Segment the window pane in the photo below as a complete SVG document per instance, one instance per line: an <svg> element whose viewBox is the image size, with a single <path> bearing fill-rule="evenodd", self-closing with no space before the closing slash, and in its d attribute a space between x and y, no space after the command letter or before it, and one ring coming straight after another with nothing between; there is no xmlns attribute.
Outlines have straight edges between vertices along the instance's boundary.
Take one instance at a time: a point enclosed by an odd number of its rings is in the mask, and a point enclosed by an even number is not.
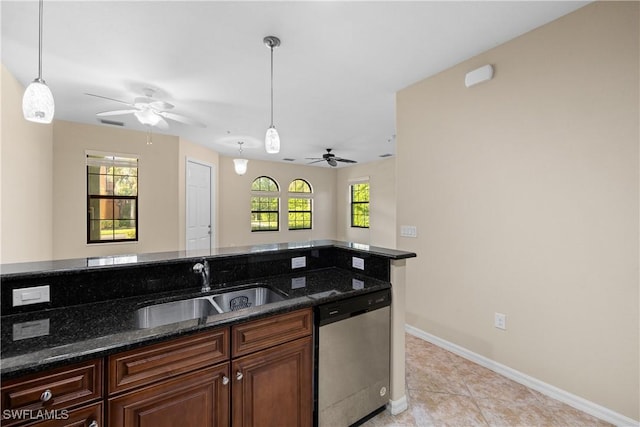
<svg viewBox="0 0 640 427"><path fill-rule="evenodd" d="M112 219L114 210L113 201L112 199L90 199L89 215L91 219Z"/></svg>
<svg viewBox="0 0 640 427"><path fill-rule="evenodd" d="M309 184L304 180L300 179L296 179L290 183L288 191L290 192L305 193L311 193L311 189Z"/></svg>
<svg viewBox="0 0 640 427"><path fill-rule="evenodd" d="M259 177L253 181L252 186L252 191L262 191L275 192L279 191L278 187L274 180L268 177Z"/></svg>
<svg viewBox="0 0 640 427"><path fill-rule="evenodd" d="M123 219L135 219L136 213L136 201L132 199L121 199L115 201L114 212L114 218Z"/></svg>
<svg viewBox="0 0 640 427"><path fill-rule="evenodd" d="M99 221L100 231L100 239L98 240L114 240L113 225L113 221L111 220L102 220L104 221Z"/></svg>
<svg viewBox="0 0 640 427"><path fill-rule="evenodd" d="M137 196L137 177L114 175L114 195L121 196Z"/></svg>
<svg viewBox="0 0 640 427"><path fill-rule="evenodd" d="M136 232L135 221L131 220L114 220L114 235L115 239L120 239L118 240L127 239L136 239Z"/></svg>

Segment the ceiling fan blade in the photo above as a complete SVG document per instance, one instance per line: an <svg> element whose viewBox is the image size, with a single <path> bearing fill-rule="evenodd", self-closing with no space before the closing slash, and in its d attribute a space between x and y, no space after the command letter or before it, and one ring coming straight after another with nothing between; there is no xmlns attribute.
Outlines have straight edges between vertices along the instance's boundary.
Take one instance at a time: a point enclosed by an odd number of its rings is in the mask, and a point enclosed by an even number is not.
<svg viewBox="0 0 640 427"><path fill-rule="evenodd" d="M131 103L115 99L99 95L87 93L84 94L90 96L91 96L108 100L124 104L130 106L134 106Z"/></svg>
<svg viewBox="0 0 640 427"><path fill-rule="evenodd" d="M174 108L174 105L164 101L151 101L153 102L149 102L149 107L159 112L165 110L169 110Z"/></svg>
<svg viewBox="0 0 640 427"><path fill-rule="evenodd" d="M178 114L170 112L164 111L158 111L157 114L165 118L186 124L194 126L202 127L206 127L206 125L194 119Z"/></svg>
<svg viewBox="0 0 640 427"><path fill-rule="evenodd" d="M357 161L336 157L334 157L334 160L347 163L357 163Z"/></svg>
<svg viewBox="0 0 640 427"><path fill-rule="evenodd" d="M318 159L311 162L306 163L308 164L312 164L324 161L326 159Z"/></svg>
<svg viewBox="0 0 640 427"><path fill-rule="evenodd" d="M159 117L159 121L153 126L156 126L162 130L167 130L169 127L168 123L163 118Z"/></svg>
<svg viewBox="0 0 640 427"><path fill-rule="evenodd" d="M125 110L117 110L107 111L96 113L97 116L111 116L128 114L137 112L139 110L135 109L129 109Z"/></svg>

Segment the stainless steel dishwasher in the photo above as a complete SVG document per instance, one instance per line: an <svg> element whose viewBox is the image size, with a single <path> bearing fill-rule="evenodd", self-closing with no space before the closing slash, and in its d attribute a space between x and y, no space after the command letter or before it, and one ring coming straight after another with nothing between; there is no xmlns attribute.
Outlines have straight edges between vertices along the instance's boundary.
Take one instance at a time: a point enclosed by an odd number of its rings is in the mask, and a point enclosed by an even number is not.
<svg viewBox="0 0 640 427"><path fill-rule="evenodd" d="M314 420L317 427L344 427L359 423L382 410L389 399L388 395L390 371L390 309L391 295L389 289L318 306L316 310L315 362L316 366L315 385Z"/></svg>

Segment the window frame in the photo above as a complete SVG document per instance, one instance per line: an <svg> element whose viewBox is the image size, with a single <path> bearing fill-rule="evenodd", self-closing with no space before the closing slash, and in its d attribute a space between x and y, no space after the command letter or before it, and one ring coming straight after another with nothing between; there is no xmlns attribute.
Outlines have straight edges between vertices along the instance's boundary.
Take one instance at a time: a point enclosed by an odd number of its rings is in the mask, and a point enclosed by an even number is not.
<svg viewBox="0 0 640 427"><path fill-rule="evenodd" d="M280 187L277 181L273 178L262 174L254 179L251 184L251 196L250 200L251 204L250 217L250 222L251 232L276 232L280 231ZM254 229L253 220L254 214L275 214L276 220L276 228L260 228ZM277 205L277 210L253 210L253 204L254 198L263 198L276 199ZM277 191L263 190L254 190L253 187L254 183L261 178L265 178L271 181L276 187Z"/></svg>
<svg viewBox="0 0 640 427"><path fill-rule="evenodd" d="M140 160L139 155L108 152L92 151L85 151L86 215L86 244L90 245L120 243L135 243L139 241L139 182ZM111 176L113 181L115 176L120 176L113 173L109 174L96 174L90 172L90 167L95 165L90 165L89 157L94 157L111 158L114 165L117 158L131 160L135 160L136 177L136 194L133 196L127 196L111 194L90 194L90 176L97 175ZM125 219L134 223L135 235L133 238L123 238L104 240L100 239L96 240L91 238L92 222L97 221L104 221L99 218L97 220L91 218L92 200L102 201L103 200L112 201L114 212L117 201L124 200L129 200L134 202L135 208L133 219ZM110 220L114 222L121 218L113 218L113 212ZM112 225L113 236L115 237L115 227Z"/></svg>
<svg viewBox="0 0 640 427"><path fill-rule="evenodd" d="M350 206L350 226L353 228L370 229L370 205L371 201L370 186L370 182L366 181L362 181L360 182L353 182L349 184ZM359 225L355 224L354 220L355 216L355 206L367 205L368 209L367 210L366 221L367 225ZM366 201L355 201L354 198L355 187L359 185L367 185L367 194L368 196Z"/></svg>
<svg viewBox="0 0 640 427"><path fill-rule="evenodd" d="M287 206L288 213L287 220L288 230L292 231L305 230L309 230L313 229L313 189L311 185L307 180L300 178L296 178L289 183L288 194L289 194ZM309 227L296 227L292 228L290 214L298 214L296 213L309 214ZM309 210L290 210L290 204L291 200L309 200ZM301 181L308 187L309 191L291 191L291 186L297 181ZM293 198L292 195L296 195Z"/></svg>

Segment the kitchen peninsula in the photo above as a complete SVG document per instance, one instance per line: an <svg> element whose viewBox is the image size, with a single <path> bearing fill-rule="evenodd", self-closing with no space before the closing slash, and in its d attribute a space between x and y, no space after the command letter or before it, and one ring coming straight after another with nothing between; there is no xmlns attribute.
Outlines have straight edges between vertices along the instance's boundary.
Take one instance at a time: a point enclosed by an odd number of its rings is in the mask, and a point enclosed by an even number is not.
<svg viewBox="0 0 640 427"><path fill-rule="evenodd" d="M2 265L0 277L2 297L0 374L3 382L2 405L18 404L26 382L37 400L21 402L25 408L62 408L83 419L96 420L97 425L125 425L128 412L140 414L138 405L150 396L171 395L177 388L189 386L194 396L210 396L202 402L210 405L215 400L217 422L246 425L260 408L246 408L253 401L249 384L259 387L258 360L290 360L303 390L311 391L311 376L299 374L311 370L313 308L321 304L390 289L392 296L390 410L397 413L404 410L404 270L406 259L416 257L414 253L345 242L325 240L216 249L204 252L173 252ZM267 289L279 297L260 305L244 297L234 299L235 309L216 311L205 301L232 291L256 288ZM48 396L37 381L43 378L56 385L70 370L82 378L75 395L67 400L59 398L53 390L52 406L47 406ZM168 323L141 316L151 307L185 301L197 301L187 316ZM47 287L49 302L13 306L14 295L27 301L34 295L20 290ZM310 406L291 408L299 423L311 425ZM219 403L230 395L232 405ZM234 380L233 388L226 387L231 375ZM243 387L234 385L245 376ZM18 420L6 425L22 425ZM163 360L155 365L148 360ZM39 298L47 292L36 291ZM164 407L159 413L167 415Z"/></svg>

